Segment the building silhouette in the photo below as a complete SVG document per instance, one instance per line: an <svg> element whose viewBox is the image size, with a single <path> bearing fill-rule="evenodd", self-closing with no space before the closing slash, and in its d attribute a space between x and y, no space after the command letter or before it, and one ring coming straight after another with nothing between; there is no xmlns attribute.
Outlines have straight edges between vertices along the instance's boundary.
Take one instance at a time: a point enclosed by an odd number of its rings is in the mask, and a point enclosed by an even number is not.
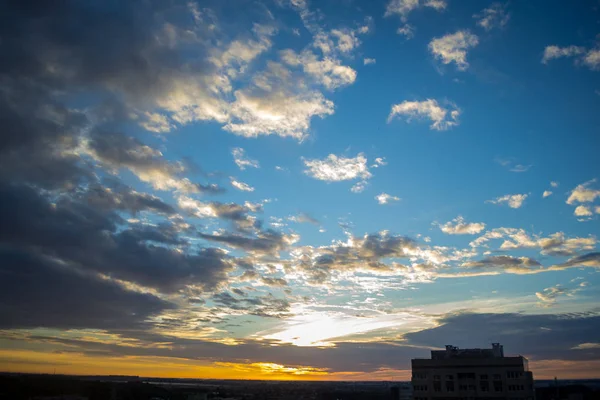
<svg viewBox="0 0 600 400"><path fill-rule="evenodd" d="M455 400L476 400L485 399L508 400L533 400L535 393L532 374L528 369L528 360L522 356L516 356L508 357L504 356L503 346L498 343L493 343L491 349L462 349L448 344L445 350L437 351L431 351L431 359L412 359L412 374L413 400L432 400L436 399Z"/></svg>

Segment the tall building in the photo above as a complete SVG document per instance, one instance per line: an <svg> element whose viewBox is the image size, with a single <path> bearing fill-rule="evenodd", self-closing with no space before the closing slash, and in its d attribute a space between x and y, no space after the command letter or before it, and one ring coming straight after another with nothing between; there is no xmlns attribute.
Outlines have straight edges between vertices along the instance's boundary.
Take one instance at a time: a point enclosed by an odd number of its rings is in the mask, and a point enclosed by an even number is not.
<svg viewBox="0 0 600 400"><path fill-rule="evenodd" d="M432 400L436 399L453 400L477 400L484 399L507 400L534 400L533 375L528 369L528 360L521 356L504 357L503 346L498 343L493 343L491 349L460 349L454 346L447 345L445 350L437 351L431 351L431 359L412 359L412 368L413 400Z"/></svg>

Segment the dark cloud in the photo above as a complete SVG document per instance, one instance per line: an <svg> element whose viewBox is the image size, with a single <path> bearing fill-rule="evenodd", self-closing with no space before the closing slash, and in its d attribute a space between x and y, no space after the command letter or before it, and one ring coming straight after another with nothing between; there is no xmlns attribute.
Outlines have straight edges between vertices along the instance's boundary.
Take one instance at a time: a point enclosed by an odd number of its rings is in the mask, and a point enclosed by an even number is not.
<svg viewBox="0 0 600 400"><path fill-rule="evenodd" d="M284 250L295 241L295 237L271 230L264 231L260 231L253 237L237 234L230 233L214 234L208 234L200 233L199 236L207 240L222 243L232 247L259 254L275 255Z"/></svg>
<svg viewBox="0 0 600 400"><path fill-rule="evenodd" d="M551 268L558 269L574 267L593 267L600 268L600 252L593 252L589 253L583 255L574 257L568 260L564 263L557 265Z"/></svg>
<svg viewBox="0 0 600 400"><path fill-rule="evenodd" d="M149 317L174 306L152 295L129 291L116 283L73 269L54 259L29 251L8 248L1 246L0 254L0 328L32 328L36 327L113 329L118 328L141 328Z"/></svg>
<svg viewBox="0 0 600 400"><path fill-rule="evenodd" d="M179 251L177 246L185 246L186 242L179 238L177 229L168 224L155 226L145 225L133 225L126 229L118 229L121 219L116 213L104 211L68 197L60 198L52 203L30 187L10 185L0 185L0 219L4 222L0 227L0 241L8 245L37 250L83 269L96 271L113 277L170 292L179 290L188 285L196 285L205 290L212 290L227 279L227 273L235 267L233 260L222 250L214 248L204 248L192 253Z"/></svg>
<svg viewBox="0 0 600 400"><path fill-rule="evenodd" d="M185 172L185 167L183 163L170 163L164 159L161 152L146 145L135 138L116 132L98 130L91 134L88 144L91 154L108 169L116 172L122 168L128 168L143 181L147 182L158 190L177 190L185 192L216 193L224 192L221 188L214 184L206 185L191 182L186 178L182 178L181 174Z"/></svg>
<svg viewBox="0 0 600 400"><path fill-rule="evenodd" d="M462 347L489 347L490 342L501 342L504 346L507 353L514 354L521 354L533 360L590 360L600 358L600 349L577 350L573 348L585 343L597 343L597 333L600 328L600 316L596 313L567 314L559 315L548 314L536 315L512 314L481 314L465 313L442 318L438 327L404 335L410 344L440 347L446 344L453 344Z"/></svg>
<svg viewBox="0 0 600 400"><path fill-rule="evenodd" d="M92 207L107 211L116 210L127 211L135 215L142 211L149 211L167 215L172 215L176 213L175 208L157 197L146 193L142 193L135 191L123 184L116 183L111 187L96 184L92 185L84 192L83 196L86 202Z"/></svg>
<svg viewBox="0 0 600 400"><path fill-rule="evenodd" d="M469 261L462 264L462 267L474 269L501 269L516 273L524 273L533 272L542 269L542 265L536 260L529 257L516 257L504 255L493 256L482 259L478 261Z"/></svg>
<svg viewBox="0 0 600 400"><path fill-rule="evenodd" d="M393 266L384 262L384 259L405 258L412 257L418 248L417 244L413 239L384 232L365 235L364 237L355 237L347 243L340 243L325 247L314 248L310 247L305 247L299 250L295 256L294 265L306 271L313 282L320 283L326 282L334 271L365 269L376 271L393 271Z"/></svg>
<svg viewBox="0 0 600 400"><path fill-rule="evenodd" d="M275 318L282 318L290 315L290 303L285 299L279 299L270 294L264 296L254 297L247 297L245 293L241 295L241 298L235 297L227 292L223 292L217 294L212 297L213 301L221 306L237 311L242 311L247 314L264 317Z"/></svg>

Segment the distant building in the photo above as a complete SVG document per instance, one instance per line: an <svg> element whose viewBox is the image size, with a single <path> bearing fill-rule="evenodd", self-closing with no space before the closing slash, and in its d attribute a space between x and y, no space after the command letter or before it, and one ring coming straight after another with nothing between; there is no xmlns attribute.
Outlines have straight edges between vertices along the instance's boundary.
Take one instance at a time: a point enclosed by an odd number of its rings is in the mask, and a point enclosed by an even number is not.
<svg viewBox="0 0 600 400"><path fill-rule="evenodd" d="M437 351L431 351L431 359L412 359L412 376L413 400L432 400L436 399L455 400L479 400L484 399L507 400L534 400L533 374L528 370L528 360L521 356L505 357L503 347L498 343L493 343L491 349L460 349L454 346L447 345L445 350Z"/></svg>
<svg viewBox="0 0 600 400"><path fill-rule="evenodd" d="M398 384L391 387L391 398L394 400L412 400L413 391L411 383L403 382Z"/></svg>

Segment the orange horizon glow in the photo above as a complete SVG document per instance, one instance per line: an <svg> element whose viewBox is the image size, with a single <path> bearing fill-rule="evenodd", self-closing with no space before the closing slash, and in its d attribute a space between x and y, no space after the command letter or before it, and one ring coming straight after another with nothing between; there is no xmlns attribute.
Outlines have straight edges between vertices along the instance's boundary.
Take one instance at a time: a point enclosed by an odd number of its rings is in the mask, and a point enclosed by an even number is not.
<svg viewBox="0 0 600 400"><path fill-rule="evenodd" d="M292 366L265 362L236 363L232 362L215 362L203 365L197 361L173 358L125 356L119 357L97 357L80 354L64 354L48 353L25 350L0 350L0 371L10 373L22 373L70 375L76 376L113 375L134 376L152 378L255 380L302 381L410 381L411 371L382 368L372 372L362 372L348 371L332 372L317 367L296 365ZM600 377L588 375L593 371L600 371L600 360L583 361L545 360L530 363L530 368L536 380L563 379L596 379Z"/></svg>

